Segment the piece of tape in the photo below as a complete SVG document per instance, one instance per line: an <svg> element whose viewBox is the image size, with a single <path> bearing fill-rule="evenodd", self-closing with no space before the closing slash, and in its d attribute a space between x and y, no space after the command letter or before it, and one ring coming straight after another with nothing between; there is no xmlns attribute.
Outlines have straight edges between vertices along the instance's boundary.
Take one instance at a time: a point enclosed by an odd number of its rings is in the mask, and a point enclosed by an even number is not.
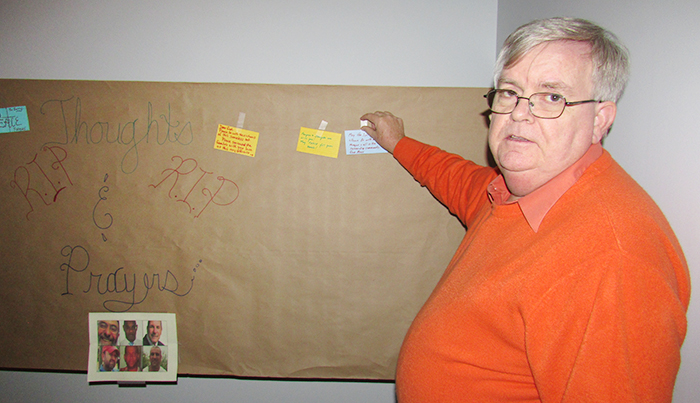
<svg viewBox="0 0 700 403"><path fill-rule="evenodd" d="M237 124L237 128L242 129L243 129L244 125L245 117L245 113L240 111Z"/></svg>
<svg viewBox="0 0 700 403"><path fill-rule="evenodd" d="M318 137L322 137L325 130L328 124L328 122L324 120L322 120L318 130L316 134Z"/></svg>

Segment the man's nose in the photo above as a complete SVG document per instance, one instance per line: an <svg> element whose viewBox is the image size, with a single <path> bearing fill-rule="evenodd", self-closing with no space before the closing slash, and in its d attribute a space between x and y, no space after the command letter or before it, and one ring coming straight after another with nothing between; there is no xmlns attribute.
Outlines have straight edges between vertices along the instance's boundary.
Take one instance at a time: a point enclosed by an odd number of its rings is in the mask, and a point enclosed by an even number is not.
<svg viewBox="0 0 700 403"><path fill-rule="evenodd" d="M532 121L534 118L530 110L530 99L522 97L518 97L518 99L515 107L511 114L512 119L516 121L523 121L525 120Z"/></svg>

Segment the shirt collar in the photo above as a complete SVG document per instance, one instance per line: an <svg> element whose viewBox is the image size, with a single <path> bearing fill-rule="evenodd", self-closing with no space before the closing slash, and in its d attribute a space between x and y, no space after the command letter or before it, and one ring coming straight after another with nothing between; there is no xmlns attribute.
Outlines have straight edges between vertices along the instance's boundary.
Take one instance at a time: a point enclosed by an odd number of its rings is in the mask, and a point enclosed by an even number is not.
<svg viewBox="0 0 700 403"><path fill-rule="evenodd" d="M580 178L588 167L603 154L602 144L598 143L591 146L583 156L576 162L568 168L536 190L516 201L528 223L535 233L538 231L539 227L545 216L562 195ZM497 205L507 204L507 201L511 195L507 188L503 176L501 174L489 184L488 189L489 196L492 202Z"/></svg>

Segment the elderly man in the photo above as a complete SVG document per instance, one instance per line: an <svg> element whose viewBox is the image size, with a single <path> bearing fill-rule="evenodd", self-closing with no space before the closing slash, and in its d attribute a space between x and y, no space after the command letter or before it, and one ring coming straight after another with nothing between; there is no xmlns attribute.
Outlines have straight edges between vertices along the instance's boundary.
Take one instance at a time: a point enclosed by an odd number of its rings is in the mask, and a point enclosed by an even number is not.
<svg viewBox="0 0 700 403"><path fill-rule="evenodd" d="M644 190L602 149L601 142L615 119L617 102L628 79L628 53L611 33L583 19L553 19L536 21L519 28L506 41L497 61L494 90L486 95L491 112L488 142L497 168L484 167L404 136L403 121L387 112L369 113L360 118L369 122L364 129L457 216L468 229L464 239L436 287L408 330L399 357L396 382L398 402L626 402L631 401L670 402L680 361L680 349L686 333L686 313L690 293L689 274L683 252L664 216Z"/></svg>

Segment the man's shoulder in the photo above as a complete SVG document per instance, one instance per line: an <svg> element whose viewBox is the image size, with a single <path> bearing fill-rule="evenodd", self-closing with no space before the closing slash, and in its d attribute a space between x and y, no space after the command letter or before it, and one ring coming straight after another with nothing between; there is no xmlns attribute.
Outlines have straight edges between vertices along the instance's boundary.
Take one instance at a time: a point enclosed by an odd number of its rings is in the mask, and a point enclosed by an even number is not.
<svg viewBox="0 0 700 403"><path fill-rule="evenodd" d="M607 211L613 211L617 214L628 215L636 215L639 210L660 212L659 208L646 191L614 160L607 151L591 165L565 196L563 201L567 206L595 210L603 209Z"/></svg>
<svg viewBox="0 0 700 403"><path fill-rule="evenodd" d="M561 199L557 211L558 223L567 227L583 237L587 236L598 239L615 239L618 247L626 244L629 247L647 242L658 242L662 239L676 238L664 214L648 193L606 152L601 158L588 169L580 179Z"/></svg>

